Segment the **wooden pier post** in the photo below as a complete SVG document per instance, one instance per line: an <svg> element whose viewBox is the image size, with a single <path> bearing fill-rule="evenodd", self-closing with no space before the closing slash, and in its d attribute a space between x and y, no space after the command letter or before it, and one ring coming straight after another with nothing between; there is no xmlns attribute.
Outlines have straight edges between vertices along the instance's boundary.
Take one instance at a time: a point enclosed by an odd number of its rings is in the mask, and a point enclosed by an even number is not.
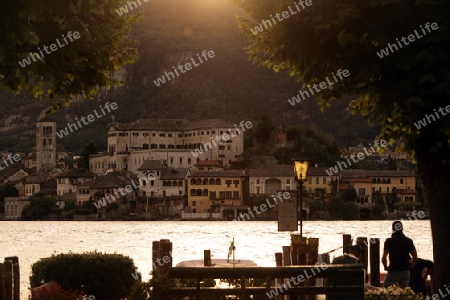
<svg viewBox="0 0 450 300"><path fill-rule="evenodd" d="M160 273L160 265L157 261L161 259L160 256L160 241L153 241L152 244L152 263L153 273Z"/></svg>
<svg viewBox="0 0 450 300"><path fill-rule="evenodd" d="M206 267L210 267L212 265L211 258L211 250L204 250L204 266Z"/></svg>
<svg viewBox="0 0 450 300"><path fill-rule="evenodd" d="M5 270L5 299L8 300L13 300L13 265L12 261L6 261L4 262Z"/></svg>
<svg viewBox="0 0 450 300"><path fill-rule="evenodd" d="M276 266L278 267L282 266L283 262L283 253L279 252L276 252L275 254ZM276 278L276 283L280 285L283 284L284 279L282 278Z"/></svg>
<svg viewBox="0 0 450 300"><path fill-rule="evenodd" d="M290 266L291 264L291 259L290 255L291 251L291 247L289 246L282 246L283 258L283 266Z"/></svg>
<svg viewBox="0 0 450 300"><path fill-rule="evenodd" d="M380 286L380 264L379 266L380 258L380 239L378 238L371 238L370 241L370 277L371 285L378 287Z"/></svg>
<svg viewBox="0 0 450 300"><path fill-rule="evenodd" d="M169 268L173 267L172 266L172 243L167 239L161 239L160 242L160 246L162 261L163 259L162 272L164 274L168 274Z"/></svg>
<svg viewBox="0 0 450 300"><path fill-rule="evenodd" d="M20 300L20 273L19 260L17 256L13 256L11 257L7 257L6 256L5 261L11 261L13 265L13 300Z"/></svg>
<svg viewBox="0 0 450 300"><path fill-rule="evenodd" d="M352 245L352 240L351 235L347 234L343 234L343 253L349 253Z"/></svg>
<svg viewBox="0 0 450 300"><path fill-rule="evenodd" d="M364 266L366 271L366 275L365 282L368 282L368 257L368 249L367 238L365 237L357 237L356 244L360 246L362 250L361 256L359 259Z"/></svg>
<svg viewBox="0 0 450 300"><path fill-rule="evenodd" d="M5 265L2 263L0 263L0 300L6 300L5 291Z"/></svg>

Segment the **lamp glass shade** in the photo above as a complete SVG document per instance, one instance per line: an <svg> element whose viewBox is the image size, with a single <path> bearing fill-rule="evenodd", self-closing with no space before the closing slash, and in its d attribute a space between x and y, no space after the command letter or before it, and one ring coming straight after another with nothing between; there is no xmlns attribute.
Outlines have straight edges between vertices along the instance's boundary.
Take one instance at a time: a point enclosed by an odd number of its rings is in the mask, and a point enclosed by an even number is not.
<svg viewBox="0 0 450 300"><path fill-rule="evenodd" d="M304 160L295 160L294 163L294 170L296 178L296 179L301 180L305 180L307 175L308 167L308 161Z"/></svg>

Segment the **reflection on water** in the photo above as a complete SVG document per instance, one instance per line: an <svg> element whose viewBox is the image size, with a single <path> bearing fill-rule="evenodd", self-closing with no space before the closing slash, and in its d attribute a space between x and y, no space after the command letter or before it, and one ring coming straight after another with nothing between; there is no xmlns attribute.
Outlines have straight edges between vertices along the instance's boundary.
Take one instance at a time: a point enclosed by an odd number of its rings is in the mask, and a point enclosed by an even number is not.
<svg viewBox="0 0 450 300"><path fill-rule="evenodd" d="M203 258L203 250L210 249L213 258L226 258L229 247L233 237L235 238L236 259L250 259L260 266L275 266L274 252L282 252L282 246L291 244L289 232L277 232L277 221L263 222L228 222L206 221L200 222L162 221L160 222L0 222L3 229L0 235L0 251L3 257L17 255L21 266L21 299L28 299L29 277L31 273L31 265L42 257L47 257L55 253L94 251L123 254L131 257L142 274L144 280L148 280L151 267L152 240L170 239L173 244L173 259L174 265L182 261ZM342 246L342 234L350 234L354 237L381 238L381 246L390 234L391 221L304 221L303 236L319 238L319 252L324 253ZM421 221L408 221L404 222L404 233L414 240L419 257L432 260L432 240L429 220ZM330 254L330 258L342 254L340 249Z"/></svg>

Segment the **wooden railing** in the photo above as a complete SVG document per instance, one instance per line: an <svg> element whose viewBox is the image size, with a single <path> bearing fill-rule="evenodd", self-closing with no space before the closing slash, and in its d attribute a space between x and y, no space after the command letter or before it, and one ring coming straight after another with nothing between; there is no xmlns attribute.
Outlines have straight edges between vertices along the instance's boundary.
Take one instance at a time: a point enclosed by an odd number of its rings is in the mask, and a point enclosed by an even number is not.
<svg viewBox="0 0 450 300"><path fill-rule="evenodd" d="M277 289L279 295L327 295L327 299L364 299L364 268L360 265L326 265L317 272L318 265L305 265L301 266L267 267L243 267L233 268L211 267L181 267L169 268L168 277L174 279L193 279L197 282L195 287L177 287L164 291L164 296L157 297L160 299L173 299L177 297L188 296L213 295L216 296L233 295L240 296L240 299L249 299L249 295L262 295L266 299L270 299L270 291ZM220 288L212 287L201 287L201 281L205 279L236 279L240 281L239 287ZM313 278L306 280L301 284L295 285L282 289L274 282L283 283L288 281L293 277L297 278L300 274L313 274L315 275L307 278ZM260 286L246 286L246 280L251 278L256 279L263 279L264 284ZM315 278L328 278L326 286L315 286L314 281ZM287 279L282 282L282 278Z"/></svg>

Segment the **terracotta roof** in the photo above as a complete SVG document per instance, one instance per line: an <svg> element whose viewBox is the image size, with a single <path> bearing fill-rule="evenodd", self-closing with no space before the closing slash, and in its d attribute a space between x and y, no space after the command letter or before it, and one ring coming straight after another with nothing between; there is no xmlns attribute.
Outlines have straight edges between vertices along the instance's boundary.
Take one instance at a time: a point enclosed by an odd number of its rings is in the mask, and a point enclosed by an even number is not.
<svg viewBox="0 0 450 300"><path fill-rule="evenodd" d="M186 126L189 121L186 119L139 119L130 123L116 123L109 125L107 129L113 127L119 130L127 131L128 130L162 130L171 131L183 130Z"/></svg>
<svg viewBox="0 0 450 300"><path fill-rule="evenodd" d="M307 172L307 176L329 176L326 172L326 170L329 170L329 167L309 167ZM334 174L333 176L338 176L338 174Z"/></svg>
<svg viewBox="0 0 450 300"><path fill-rule="evenodd" d="M161 176L161 180L184 180L186 179L189 172L189 168L182 168L172 169L166 168L168 169L163 169Z"/></svg>
<svg viewBox="0 0 450 300"><path fill-rule="evenodd" d="M25 183L28 184L40 184L46 181L49 177L47 174L41 174L39 175L32 175L27 177Z"/></svg>
<svg viewBox="0 0 450 300"><path fill-rule="evenodd" d="M220 167L221 165L219 161L215 160L200 160L194 165L197 166L215 166Z"/></svg>
<svg viewBox="0 0 450 300"><path fill-rule="evenodd" d="M254 170L250 170L250 176L253 177L294 177L294 170L292 166L290 165L278 165L274 166L269 166Z"/></svg>
<svg viewBox="0 0 450 300"><path fill-rule="evenodd" d="M144 160L142 164L138 169L139 170L159 170L167 168L167 166L160 160Z"/></svg>
<svg viewBox="0 0 450 300"><path fill-rule="evenodd" d="M64 177L74 178L81 177L90 177L94 178L95 176L95 174L86 169L79 169L75 168L63 173L57 177L61 178Z"/></svg>
<svg viewBox="0 0 450 300"><path fill-rule="evenodd" d="M245 175L243 171L198 171L200 172L196 172L188 176L189 177L232 177L245 176Z"/></svg>
<svg viewBox="0 0 450 300"><path fill-rule="evenodd" d="M231 123L218 119L211 119L196 121L190 121L186 119L139 119L129 123L118 123L110 124L106 129L114 128L121 131L144 130L153 130L172 131L193 130L197 129L220 128L228 128L232 129L234 127Z"/></svg>
<svg viewBox="0 0 450 300"><path fill-rule="evenodd" d="M65 200L63 201L72 200L76 200L76 193L74 192L70 193L63 194L60 198L60 200Z"/></svg>
<svg viewBox="0 0 450 300"><path fill-rule="evenodd" d="M98 177L94 179L79 185L79 187L97 189L107 189L112 188L125 187L131 183L133 179L137 185L138 184L138 180L136 176L129 172L124 170L119 171L111 172L104 176Z"/></svg>

